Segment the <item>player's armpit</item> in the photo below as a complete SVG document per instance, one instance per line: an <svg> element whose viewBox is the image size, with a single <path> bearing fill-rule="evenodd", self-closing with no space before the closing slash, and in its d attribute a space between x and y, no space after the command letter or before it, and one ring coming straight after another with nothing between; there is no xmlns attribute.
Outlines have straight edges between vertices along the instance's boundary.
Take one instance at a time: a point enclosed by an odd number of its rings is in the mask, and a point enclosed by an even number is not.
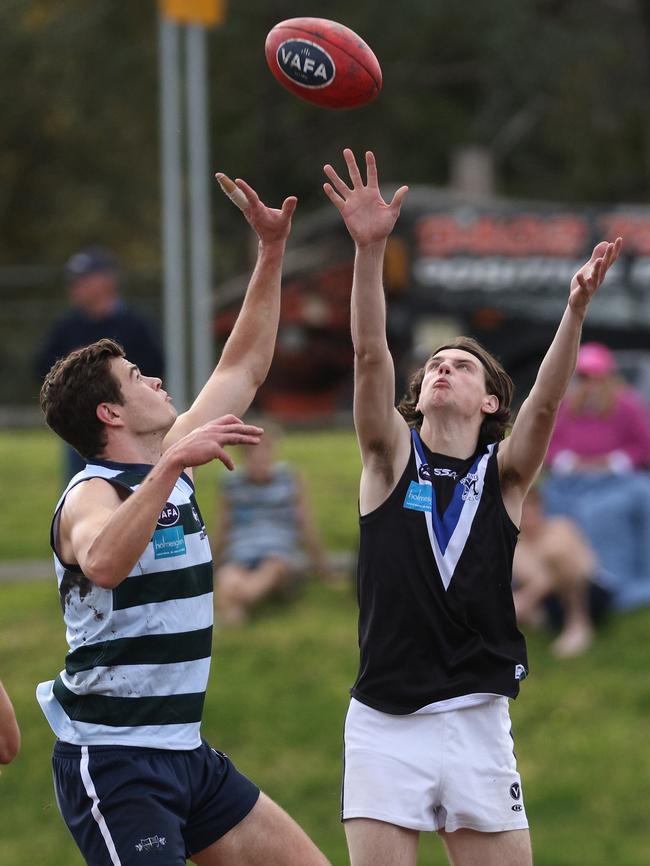
<svg viewBox="0 0 650 866"><path fill-rule="evenodd" d="M378 424L375 428L375 437L369 435L363 442L359 434L359 440L363 466L360 489L360 506L361 514L367 514L383 503L395 487L405 469L410 453L410 430L405 420L394 407L382 430Z"/></svg>

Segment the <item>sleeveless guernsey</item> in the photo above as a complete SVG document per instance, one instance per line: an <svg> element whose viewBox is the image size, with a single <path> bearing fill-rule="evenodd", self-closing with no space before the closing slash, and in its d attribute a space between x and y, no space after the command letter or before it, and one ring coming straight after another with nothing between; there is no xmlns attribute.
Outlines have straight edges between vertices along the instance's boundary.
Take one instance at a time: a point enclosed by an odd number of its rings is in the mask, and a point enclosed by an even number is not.
<svg viewBox="0 0 650 866"><path fill-rule="evenodd" d="M39 684L36 696L57 738L78 745L121 745L183 750L200 746L200 725L210 665L213 619L212 564L209 544L190 478L184 474L176 482L147 547L127 578L113 590L103 589L85 577L78 566L63 564L56 551L55 542L61 509L71 487L97 476L127 491L136 491L152 466L95 461L72 478L57 505L52 524L51 539L69 650L64 667L55 680Z"/></svg>
<svg viewBox="0 0 650 866"><path fill-rule="evenodd" d="M360 669L350 695L379 711L402 715L426 708L432 712L446 703L461 706L493 694L515 697L528 668L524 638L517 628L511 588L512 562L518 531L506 513L501 495L497 461L498 446L494 443L465 461L430 452L412 430L411 454L405 471L388 499L372 512L360 517L360 544L358 570Z"/></svg>

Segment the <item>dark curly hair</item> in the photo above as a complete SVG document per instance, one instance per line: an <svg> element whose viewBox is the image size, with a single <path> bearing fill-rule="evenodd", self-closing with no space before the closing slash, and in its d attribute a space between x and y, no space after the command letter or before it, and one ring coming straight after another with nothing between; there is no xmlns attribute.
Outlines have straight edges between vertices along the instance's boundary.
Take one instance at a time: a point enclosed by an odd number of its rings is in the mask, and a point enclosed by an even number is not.
<svg viewBox="0 0 650 866"><path fill-rule="evenodd" d="M431 353L431 358L444 349L457 349L469 352L480 360L485 372L486 386L487 393L496 395L499 401L499 408L494 414L485 415L479 434L479 446L484 446L490 443L501 441L505 436L510 425L511 411L511 404L514 388L512 380L498 361L483 347L471 337L460 336L451 341L440 346ZM426 364L411 377L407 391L397 408L410 426L419 429L423 420L423 414L416 408L418 402Z"/></svg>
<svg viewBox="0 0 650 866"><path fill-rule="evenodd" d="M69 353L66 357L57 361L46 376L40 391L40 405L49 427L86 459L98 457L106 446L106 437L104 425L96 415L97 406L104 402L125 404L119 383L110 370L110 359L125 357L124 349L114 340L102 339L92 344Z"/></svg>

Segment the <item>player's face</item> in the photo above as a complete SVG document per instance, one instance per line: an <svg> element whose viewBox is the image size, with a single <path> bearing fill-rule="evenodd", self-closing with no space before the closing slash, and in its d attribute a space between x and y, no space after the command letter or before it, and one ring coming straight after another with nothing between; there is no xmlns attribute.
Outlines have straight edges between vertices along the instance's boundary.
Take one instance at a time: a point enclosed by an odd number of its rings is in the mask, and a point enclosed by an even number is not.
<svg viewBox="0 0 650 866"><path fill-rule="evenodd" d="M479 359L470 353L460 349L449 348L442 350L430 358L425 367L425 373L422 382L418 407L423 414L440 409L453 409L463 416L471 417L494 411L499 407L497 397L488 394L486 388L485 371Z"/></svg>
<svg viewBox="0 0 650 866"><path fill-rule="evenodd" d="M158 431L166 431L170 428L177 416L177 412L172 403L171 398L163 388L160 378L144 376L136 365L123 358L116 358L111 361L112 374L119 380L124 403L121 409L125 422L134 434L139 434Z"/></svg>

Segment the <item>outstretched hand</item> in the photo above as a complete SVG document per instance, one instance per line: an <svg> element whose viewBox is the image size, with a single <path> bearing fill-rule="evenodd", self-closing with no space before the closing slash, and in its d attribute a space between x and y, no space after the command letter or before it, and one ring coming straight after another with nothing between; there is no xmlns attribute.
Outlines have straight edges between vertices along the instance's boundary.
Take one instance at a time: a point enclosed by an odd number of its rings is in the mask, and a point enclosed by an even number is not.
<svg viewBox="0 0 650 866"><path fill-rule="evenodd" d="M169 450L170 457L177 459L184 469L203 465L215 459L219 460L231 471L234 467L233 461L223 446L240 444L255 445L259 444L263 432L262 428L244 423L234 415L225 415L197 428L177 441Z"/></svg>
<svg viewBox="0 0 650 866"><path fill-rule="evenodd" d="M224 193L241 209L246 219L263 243L271 243L287 240L291 227L291 220L297 204L297 199L294 195L285 199L280 209L269 208L261 200L255 190L243 180L238 178L234 182L226 175L219 172L215 176Z"/></svg>
<svg viewBox="0 0 650 866"><path fill-rule="evenodd" d="M366 151L367 182L365 186L352 150L346 148L343 153L350 177L352 188L342 180L331 165L324 165L324 171L331 183L324 183L323 188L325 193L341 214L351 236L359 248L385 240L391 232L399 215L403 200L408 190L407 186L400 187L395 193L390 203L386 203L380 193L375 158L372 152Z"/></svg>
<svg viewBox="0 0 650 866"><path fill-rule="evenodd" d="M608 270L612 266L619 256L622 244L622 240L619 236L614 243L603 241L596 245L588 262L584 264L574 276L571 282L568 305L576 312L584 314L588 305L596 291L602 283Z"/></svg>

